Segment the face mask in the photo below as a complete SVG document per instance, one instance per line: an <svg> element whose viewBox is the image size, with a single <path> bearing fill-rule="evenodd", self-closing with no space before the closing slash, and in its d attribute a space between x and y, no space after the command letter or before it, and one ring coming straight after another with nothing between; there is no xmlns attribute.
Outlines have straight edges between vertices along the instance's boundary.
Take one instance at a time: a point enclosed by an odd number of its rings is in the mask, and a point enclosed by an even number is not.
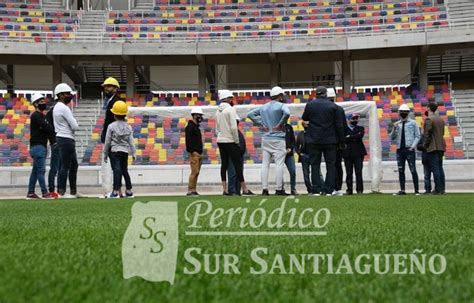
<svg viewBox="0 0 474 303"><path fill-rule="evenodd" d="M199 116L197 118L196 116L196 120L199 124L200 123L203 121L203 117Z"/></svg>
<svg viewBox="0 0 474 303"><path fill-rule="evenodd" d="M73 97L74 96L66 96L64 99L64 103L67 104L68 104L72 101Z"/></svg>
<svg viewBox="0 0 474 303"><path fill-rule="evenodd" d="M355 126L359 123L357 122L359 121L354 120L350 121L350 124L354 126Z"/></svg>
<svg viewBox="0 0 474 303"><path fill-rule="evenodd" d="M429 116L429 112L427 111L425 111L424 114L425 116Z"/></svg>
<svg viewBox="0 0 474 303"><path fill-rule="evenodd" d="M112 92L105 92L104 95L105 97L110 98L115 94Z"/></svg>
<svg viewBox="0 0 474 303"><path fill-rule="evenodd" d="M407 118L408 117L408 113L400 113L400 117L403 119Z"/></svg>
<svg viewBox="0 0 474 303"><path fill-rule="evenodd" d="M38 104L37 107L40 111L42 111L46 110L47 106L47 104Z"/></svg>

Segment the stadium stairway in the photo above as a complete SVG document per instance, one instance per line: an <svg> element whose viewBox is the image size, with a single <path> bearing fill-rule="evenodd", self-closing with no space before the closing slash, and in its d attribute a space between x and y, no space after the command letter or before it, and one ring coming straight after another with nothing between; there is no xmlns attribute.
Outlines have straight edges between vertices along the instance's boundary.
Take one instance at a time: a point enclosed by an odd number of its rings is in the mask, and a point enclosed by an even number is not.
<svg viewBox="0 0 474 303"><path fill-rule="evenodd" d="M458 118L460 128L464 143L464 147L466 158L470 159L474 158L474 90L457 90L453 92L454 96L454 104L456 111L456 115Z"/></svg>
<svg viewBox="0 0 474 303"><path fill-rule="evenodd" d="M142 11L149 10L153 10L154 6L154 1L152 0L136 0L135 3L134 10L144 10Z"/></svg>
<svg viewBox="0 0 474 303"><path fill-rule="evenodd" d="M448 14L452 25L461 25L472 22L474 18L474 5L472 0L448 0Z"/></svg>
<svg viewBox="0 0 474 303"><path fill-rule="evenodd" d="M77 31L76 40L87 40L93 38L100 39L103 35L104 30L105 32L106 17L106 13L103 11L95 11L86 11L83 13L81 22Z"/></svg>
<svg viewBox="0 0 474 303"><path fill-rule="evenodd" d="M48 10L59 10L63 8L64 8L63 1L64 0L43 0L42 3L42 5L43 9Z"/></svg>
<svg viewBox="0 0 474 303"><path fill-rule="evenodd" d="M74 109L74 115L79 125L79 130L75 132L76 145L76 149L78 158L78 162L81 163L86 149L89 143L92 132L92 128L95 126L97 118L102 115L102 111L100 105L97 100L85 99L81 99L77 106Z"/></svg>

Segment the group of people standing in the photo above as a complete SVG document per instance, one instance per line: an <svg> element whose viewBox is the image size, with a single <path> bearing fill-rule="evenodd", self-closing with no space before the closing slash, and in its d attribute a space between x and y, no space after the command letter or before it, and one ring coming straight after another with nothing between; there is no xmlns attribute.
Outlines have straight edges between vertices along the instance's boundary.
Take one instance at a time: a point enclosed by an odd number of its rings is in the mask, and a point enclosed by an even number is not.
<svg viewBox="0 0 474 303"><path fill-rule="evenodd" d="M276 172L275 195L297 195L295 153L302 165L304 181L308 195L343 196L342 188L343 178L342 159L345 163L347 195L354 195L354 172L356 181L355 192L360 195L364 192L363 179L363 159L368 154L362 140L366 131L359 123L360 115L356 112L346 116L344 109L334 102L335 95L329 95L326 87L317 87L315 99L306 104L301 120L304 130L295 136L293 128L288 122L291 113L287 104L287 97L282 88L277 86L271 89L269 102L250 111L246 117L262 131L262 163L261 172L262 196L270 195L268 179L271 161L275 162ZM76 198L81 196L77 191L77 180L78 164L74 134L80 128L69 105L73 99L73 91L69 85L61 83L54 89L54 103L48 108L45 96L38 94L32 95L31 102L35 109L31 116L30 154L33 160L27 195L27 199ZM413 179L415 194L419 194L418 175L416 169L416 149L422 151L422 162L424 167L425 193L445 194L445 179L443 167L443 159L446 146L444 139L444 121L439 116L436 102L430 102L425 113L425 119L422 135L415 120L409 118L410 108L404 103L399 108L400 120L395 123L390 136L396 143L400 190L396 195L405 195L405 165L407 161ZM132 128L127 122L128 106L116 95L120 86L116 79L108 78L103 83L105 118L100 140L104 144L103 155L103 165L110 165L113 172L112 190L104 196L108 198L133 197L131 178L128 172L129 155L136 159ZM219 95L219 104L216 114L216 133L221 162L220 176L224 195L254 195L245 182L244 173L245 138L238 127L240 119L234 106L235 96L228 90L220 90ZM204 153L200 124L205 117L201 107L194 107L185 130L185 140L191 166L187 195L192 196L198 195L197 184ZM45 171L48 141L51 149L50 169L46 188ZM290 194L285 191L283 178L286 165L290 175ZM35 195L35 184L40 183L42 196ZM323 156L326 166L325 178L321 172ZM66 194L66 186L69 179L70 194ZM125 181L125 191L122 192L122 177ZM431 176L433 176L435 187L431 188ZM57 193L55 185L57 173Z"/></svg>
<svg viewBox="0 0 474 303"><path fill-rule="evenodd" d="M420 195L419 188L419 179L416 167L416 150L422 151L422 161L424 172L424 194L445 194L445 177L443 165L443 159L446 148L446 144L444 138L445 122L439 115L437 102L429 102L424 115L423 131L421 131L415 120L411 119L409 116L411 110L406 104L402 104L398 110L400 118L393 126L391 133L391 138L395 143L397 147L396 155L399 177L400 191L394 195L406 195L405 184L405 167L407 162L412 176L415 195ZM433 176L435 186L433 190L431 182L431 176Z"/></svg>
<svg viewBox="0 0 474 303"><path fill-rule="evenodd" d="M72 88L67 83L59 83L54 90L54 102L48 107L45 96L40 94L34 94L30 100L35 109L30 118L30 154L33 160L33 166L29 181L27 199L79 198L83 196L77 190L77 184L78 162L76 150L75 133L79 128L70 105L74 97ZM117 80L113 78L107 78L102 85L104 91L105 119L101 136L101 141L104 145L104 163L110 162L114 174L113 190L105 195L112 198L127 197L133 197L131 180L128 171L128 156L135 157L135 149L133 141L133 131L126 121L126 116L128 112L128 108L125 102L119 100L117 93L120 86ZM48 141L51 149L50 166L47 189L45 178L47 151ZM38 181L43 195L39 196L35 192L35 186ZM122 194L122 176L125 180L126 191ZM67 181L69 180L70 194L66 193ZM55 184L57 174L57 192Z"/></svg>
<svg viewBox="0 0 474 303"><path fill-rule="evenodd" d="M363 193L362 169L364 157L367 153L362 140L365 132L363 127L357 125L360 115L352 114L346 117L344 109L328 98L328 90L324 87L317 87L317 99L307 103L302 116L303 131L295 136L293 128L288 122L291 113L287 105L287 98L282 88L277 86L271 89L269 102L250 111L247 116L262 132L262 164L261 173L262 195L266 196L270 194L268 182L270 163L275 162L276 178L275 195L297 195L296 184L296 168L294 154L298 154L302 167L306 188L309 194L317 196L322 195L341 195L342 179L342 159L345 158L347 194L353 194L353 171L356 175L356 193ZM238 128L239 118L234 107L234 96L229 90L220 90L219 95L220 102L216 115L216 127L217 139L221 160L221 178L224 195L240 194L245 195L254 195L247 189L243 174L243 162L245 150L245 139ZM191 171L187 195L198 195L196 188L197 180L202 162L203 147L199 123L203 121L202 109L198 108L191 113L192 117L186 128L186 145L191 161ZM227 179L230 162L235 170L235 175L243 192L233 190L235 182L227 183ZM290 193L285 192L283 178L286 165L290 175ZM321 165L323 156L326 163L326 177L322 178Z"/></svg>

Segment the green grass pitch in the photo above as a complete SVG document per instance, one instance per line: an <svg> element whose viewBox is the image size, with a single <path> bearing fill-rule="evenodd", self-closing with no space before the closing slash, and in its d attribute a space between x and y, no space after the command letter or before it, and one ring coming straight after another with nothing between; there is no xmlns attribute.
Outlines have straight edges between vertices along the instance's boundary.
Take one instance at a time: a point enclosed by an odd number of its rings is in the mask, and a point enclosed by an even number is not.
<svg viewBox="0 0 474 303"><path fill-rule="evenodd" d="M474 194L451 194L443 196L413 196L395 197L388 195L373 194L347 197L315 197L299 196L301 207L328 208L332 213L325 237L272 236L234 237L188 237L184 235L184 211L187 205L197 199L184 197L143 197L126 200L87 199L51 201L0 200L0 302L247 302L393 302L473 302L474 295ZM386 274L352 275L306 274L288 275L278 274L252 275L245 269L240 275L208 274L185 275L183 270L186 265L183 252L188 247L199 247L207 253L232 253L241 255L243 269L250 267L249 253L255 247L267 247L271 254L312 253L347 255L396 253L409 254L418 248L428 255L443 254L448 264L443 274L407 275ZM149 282L137 277L126 280L122 277L121 245L124 233L131 219L131 207L134 201L177 201L179 206L180 238L177 269L174 286L164 282ZM245 205L245 197L206 196L214 205L226 208ZM270 197L265 206L269 209L282 201L280 197ZM255 197L251 200L260 201L261 197Z"/></svg>

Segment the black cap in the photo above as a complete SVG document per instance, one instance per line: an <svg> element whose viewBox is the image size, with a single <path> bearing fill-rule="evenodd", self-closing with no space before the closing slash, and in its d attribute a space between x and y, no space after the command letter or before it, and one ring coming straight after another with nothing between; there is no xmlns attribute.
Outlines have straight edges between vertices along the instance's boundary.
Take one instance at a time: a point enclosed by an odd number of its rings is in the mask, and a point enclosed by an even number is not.
<svg viewBox="0 0 474 303"><path fill-rule="evenodd" d="M316 94L318 95L327 94L327 88L323 86L318 86L316 90Z"/></svg>

